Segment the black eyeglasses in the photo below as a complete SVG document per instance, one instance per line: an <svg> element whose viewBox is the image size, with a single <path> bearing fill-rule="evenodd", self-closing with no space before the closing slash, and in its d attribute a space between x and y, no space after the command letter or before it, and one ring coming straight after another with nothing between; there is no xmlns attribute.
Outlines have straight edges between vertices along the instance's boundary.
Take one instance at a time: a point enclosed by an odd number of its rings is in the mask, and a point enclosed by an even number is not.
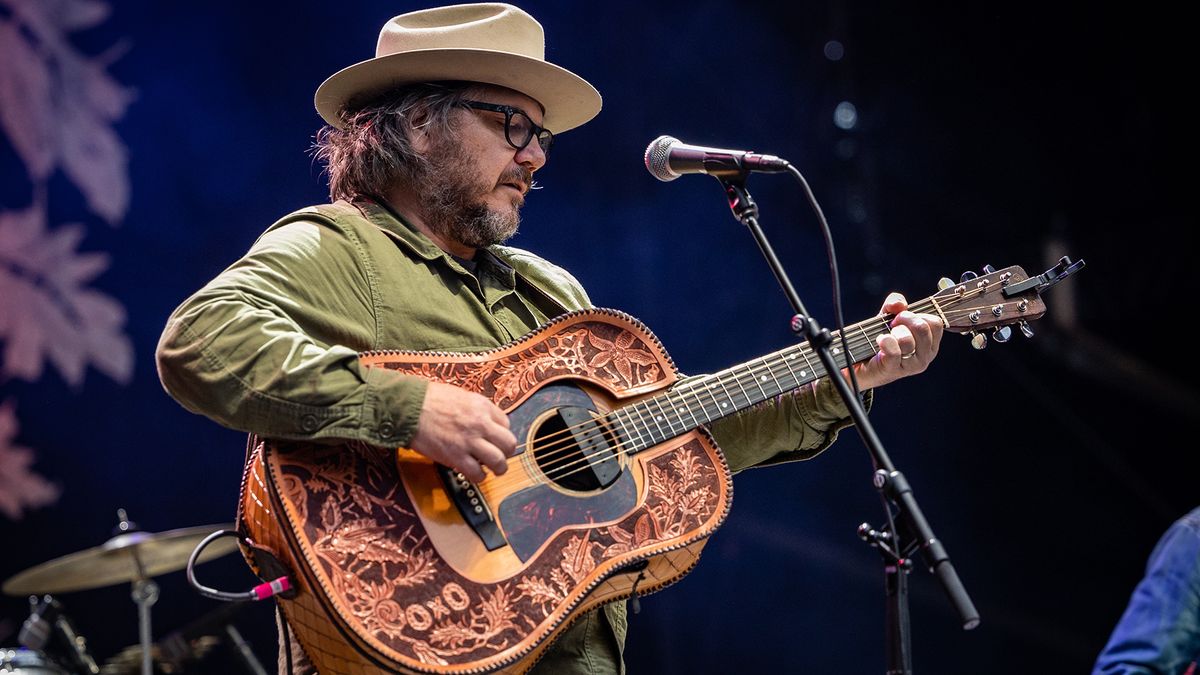
<svg viewBox="0 0 1200 675"><path fill-rule="evenodd" d="M462 106L473 109L504 113L505 117L504 131L507 142L513 147L518 150L524 149L535 136L543 152L548 154L553 143L554 137L551 131L534 123L532 119L523 111L515 107L467 100L462 102Z"/></svg>

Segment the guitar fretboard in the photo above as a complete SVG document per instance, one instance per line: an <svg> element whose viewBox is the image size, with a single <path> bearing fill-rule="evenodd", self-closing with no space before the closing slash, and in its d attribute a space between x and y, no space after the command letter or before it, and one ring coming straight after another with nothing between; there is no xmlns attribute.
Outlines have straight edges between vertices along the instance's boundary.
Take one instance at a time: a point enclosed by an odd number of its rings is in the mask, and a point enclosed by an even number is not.
<svg viewBox="0 0 1200 675"><path fill-rule="evenodd" d="M689 380L664 393L612 411L606 416L609 422L623 437L625 451L631 454L799 388L826 375L824 366L813 348L806 342L709 375ZM839 369L870 358L877 353L876 338L890 331L889 318L877 317L848 327L845 334L850 353L845 352L839 332L834 332L830 352Z"/></svg>

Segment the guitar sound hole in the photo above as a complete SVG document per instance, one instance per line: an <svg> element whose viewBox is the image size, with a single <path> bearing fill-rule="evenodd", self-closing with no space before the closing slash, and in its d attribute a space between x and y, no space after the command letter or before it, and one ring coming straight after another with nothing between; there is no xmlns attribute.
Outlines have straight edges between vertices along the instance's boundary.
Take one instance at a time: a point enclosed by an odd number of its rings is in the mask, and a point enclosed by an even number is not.
<svg viewBox="0 0 1200 675"><path fill-rule="evenodd" d="M610 431L581 408L563 408L544 420L535 432L533 448L535 461L545 476L558 486L571 491L592 491L610 486L620 476L621 468Z"/></svg>

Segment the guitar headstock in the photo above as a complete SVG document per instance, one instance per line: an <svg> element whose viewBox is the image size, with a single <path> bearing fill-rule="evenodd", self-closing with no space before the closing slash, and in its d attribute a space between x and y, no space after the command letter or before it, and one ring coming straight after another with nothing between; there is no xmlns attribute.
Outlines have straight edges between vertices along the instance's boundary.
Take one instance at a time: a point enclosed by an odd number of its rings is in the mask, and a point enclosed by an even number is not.
<svg viewBox="0 0 1200 675"><path fill-rule="evenodd" d="M996 341L1007 342L1012 334L1012 326L1017 325L1024 336L1032 338L1033 332L1028 323L1045 315L1046 307L1039 294L1084 266L1083 260L1073 262L1064 256L1055 267L1040 275L1031 278L1019 265L997 270L988 265L984 267L982 275L971 272L965 272L957 283L945 278L938 282L939 292L930 298L944 320L946 331L971 334L973 346L981 350L986 344L985 330L989 330Z"/></svg>

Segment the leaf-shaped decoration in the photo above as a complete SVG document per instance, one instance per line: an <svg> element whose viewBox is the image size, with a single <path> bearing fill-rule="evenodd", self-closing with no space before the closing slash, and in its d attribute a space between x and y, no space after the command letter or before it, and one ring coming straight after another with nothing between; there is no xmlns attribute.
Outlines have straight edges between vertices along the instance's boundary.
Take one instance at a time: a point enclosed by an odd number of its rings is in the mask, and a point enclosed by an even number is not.
<svg viewBox="0 0 1200 675"><path fill-rule="evenodd" d="M48 63L39 56L21 33L15 22L0 20L0 126L25 166L28 173L35 181L42 181L52 173L57 161L57 141L54 131L56 118L52 95L52 80Z"/></svg>
<svg viewBox="0 0 1200 675"><path fill-rule="evenodd" d="M55 8L50 17L66 32L71 32L91 28L103 22L110 15L110 7L105 3L98 0L58 0L51 2L42 0Z"/></svg>
<svg viewBox="0 0 1200 675"><path fill-rule="evenodd" d="M109 15L109 5L95 0L1 0L12 7L11 21L0 21L0 127L12 141L34 182L43 183L58 165L80 189L91 209L110 223L116 223L128 211L129 191L126 148L109 125L123 115L132 97L131 91L119 85L106 71L114 55L85 56L75 49L67 38L68 33L96 25Z"/></svg>
<svg viewBox="0 0 1200 675"><path fill-rule="evenodd" d="M128 163L126 148L93 103L84 99L78 92L87 91L87 87L80 89L68 89L67 99L79 99L79 105L66 105L59 110L59 149L60 161L65 172L82 191L91 210L110 223L118 222L127 210L130 192L127 167ZM105 100L104 105L113 106L113 101ZM102 71L96 70L97 76L103 76Z"/></svg>
<svg viewBox="0 0 1200 675"><path fill-rule="evenodd" d="M0 212L0 338L5 348L0 364L0 375L34 381L40 377L46 360L52 363L70 385L80 387L89 363L116 381L126 384L131 377L134 362L132 344L123 331L125 311L113 298L83 286L108 266L108 256L98 253L78 253L76 249L83 235L82 225L67 225L48 232L43 215L37 206L21 212Z"/></svg>
<svg viewBox="0 0 1200 675"><path fill-rule="evenodd" d="M34 456L30 449L12 444L18 430L12 401L0 404L0 511L13 520L20 520L25 510L48 505L57 501L61 489L30 469Z"/></svg>

